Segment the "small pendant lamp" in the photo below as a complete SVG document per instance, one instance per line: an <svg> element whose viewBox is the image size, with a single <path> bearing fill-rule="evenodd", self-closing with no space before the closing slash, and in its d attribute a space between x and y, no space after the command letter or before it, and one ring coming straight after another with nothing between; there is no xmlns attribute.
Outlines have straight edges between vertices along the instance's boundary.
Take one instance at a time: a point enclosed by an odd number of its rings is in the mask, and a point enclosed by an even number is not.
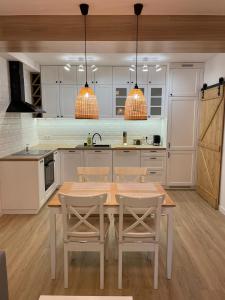
<svg viewBox="0 0 225 300"><path fill-rule="evenodd" d="M78 119L98 119L99 117L99 112L97 100L96 96L93 89L88 86L87 79L87 63L86 42L86 17L88 14L89 5L87 4L80 4L80 7L81 13L84 17L84 26L85 32L84 30L85 40L85 61L86 81L85 86L81 88L75 102L75 118Z"/></svg>
<svg viewBox="0 0 225 300"><path fill-rule="evenodd" d="M135 4L134 5L134 12L137 18L136 21L137 21L136 26L136 80L134 88L130 90L126 99L125 106L125 111L124 116L125 120L147 120L147 105L145 97L142 91L138 88L137 81L137 71L138 73L137 66L138 46L138 18L141 13L143 8L143 4L139 3Z"/></svg>

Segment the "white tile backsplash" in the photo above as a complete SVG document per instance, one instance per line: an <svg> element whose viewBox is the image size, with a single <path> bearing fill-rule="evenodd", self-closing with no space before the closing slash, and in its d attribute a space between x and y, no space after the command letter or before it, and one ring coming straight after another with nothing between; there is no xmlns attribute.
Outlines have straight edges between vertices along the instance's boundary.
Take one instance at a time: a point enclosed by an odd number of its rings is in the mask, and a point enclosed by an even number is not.
<svg viewBox="0 0 225 300"><path fill-rule="evenodd" d="M9 84L8 64L6 60L0 57L0 157L2 157L17 151L19 151L24 148L26 144L34 145L38 143L37 127L36 126L37 122L36 119L33 119L31 114L9 113L5 113L10 101ZM31 96L29 80L29 72L26 70L24 70L25 86L25 91L26 99L29 103L31 100Z"/></svg>
<svg viewBox="0 0 225 300"><path fill-rule="evenodd" d="M153 119L145 121L128 121L116 119L108 120L86 120L64 119L38 119L37 124L39 139L40 144L58 144L62 143L67 144L77 144L85 142L89 132L92 134L96 132L100 133L103 139L102 143L118 144L122 144L122 135L123 131L127 131L128 137L128 143L132 143L132 140L136 138L150 137L154 134L158 134L164 137L164 123L163 119Z"/></svg>

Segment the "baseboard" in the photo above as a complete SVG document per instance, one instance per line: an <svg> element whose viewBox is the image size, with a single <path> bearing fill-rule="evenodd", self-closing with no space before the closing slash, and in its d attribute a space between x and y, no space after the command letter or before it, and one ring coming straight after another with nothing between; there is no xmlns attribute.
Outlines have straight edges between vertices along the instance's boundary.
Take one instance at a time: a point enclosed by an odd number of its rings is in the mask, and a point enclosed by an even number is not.
<svg viewBox="0 0 225 300"><path fill-rule="evenodd" d="M225 215L225 208L224 207L220 205L219 207L219 211L223 214Z"/></svg>

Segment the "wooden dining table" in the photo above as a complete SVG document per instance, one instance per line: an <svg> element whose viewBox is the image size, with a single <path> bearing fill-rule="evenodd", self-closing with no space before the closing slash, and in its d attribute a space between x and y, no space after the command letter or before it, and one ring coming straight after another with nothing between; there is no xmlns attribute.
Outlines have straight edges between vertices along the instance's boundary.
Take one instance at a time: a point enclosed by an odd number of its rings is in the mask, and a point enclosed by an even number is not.
<svg viewBox="0 0 225 300"><path fill-rule="evenodd" d="M104 211L109 217L110 223L113 227L113 216L119 214L119 205L116 200L116 194L124 194L135 197L143 197L149 195L149 194L154 195L165 194L164 201L162 205L162 215L167 215L167 262L166 275L168 279L171 279L172 273L173 244L173 211L175 207L175 203L160 184L151 182L139 183L132 183L96 182L64 182L54 196L49 200L48 204L50 219L50 244L51 266L51 278L56 279L56 214L62 214L62 207L59 198L59 193L75 196L87 195L91 196L100 193L107 193L107 199L104 205Z"/></svg>

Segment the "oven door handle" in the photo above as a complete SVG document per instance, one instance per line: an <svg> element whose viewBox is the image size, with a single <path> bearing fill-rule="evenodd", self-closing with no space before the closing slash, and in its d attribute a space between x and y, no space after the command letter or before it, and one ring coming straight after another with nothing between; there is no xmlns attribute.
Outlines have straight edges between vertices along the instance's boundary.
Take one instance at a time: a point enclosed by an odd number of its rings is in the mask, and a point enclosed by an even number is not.
<svg viewBox="0 0 225 300"><path fill-rule="evenodd" d="M53 164L55 161L56 160L52 160L48 162L45 164L45 167L49 167L49 165Z"/></svg>

